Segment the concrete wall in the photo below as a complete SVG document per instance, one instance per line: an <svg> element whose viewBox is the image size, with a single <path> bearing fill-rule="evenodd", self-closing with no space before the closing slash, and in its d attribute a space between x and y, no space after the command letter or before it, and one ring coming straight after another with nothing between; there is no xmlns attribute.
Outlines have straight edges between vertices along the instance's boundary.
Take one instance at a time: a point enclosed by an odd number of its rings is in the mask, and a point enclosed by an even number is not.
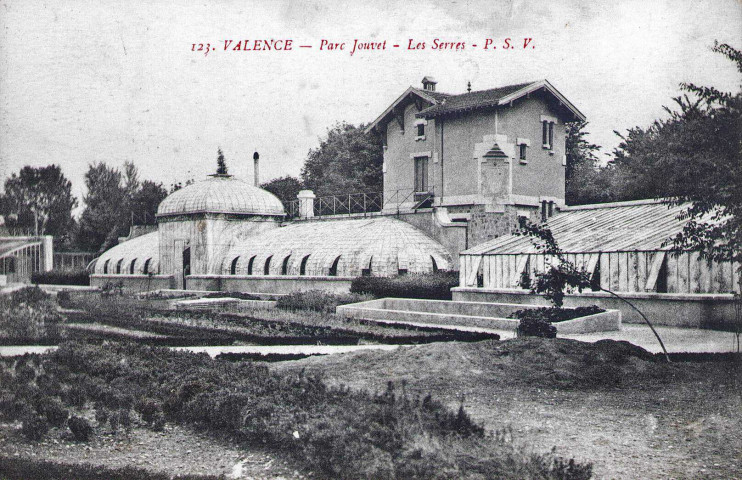
<svg viewBox="0 0 742 480"><path fill-rule="evenodd" d="M151 276L145 275L138 275L94 274L90 276L90 285L94 287L103 287L106 283L115 284L122 282L124 290L129 292L148 291L152 291L160 289L170 289L176 287L175 278L171 275L155 275Z"/></svg>
<svg viewBox="0 0 742 480"><path fill-rule="evenodd" d="M621 295L644 313L653 324L682 327L702 327L734 320L734 302L732 294L674 294L652 293L627 293ZM454 301L498 302L549 306L551 304L540 295L533 294L525 290L507 289L487 289L463 287L457 287L452 290ZM566 294L564 301L564 307L572 307L597 305L605 309L621 310L623 323L644 323L640 315L623 301L603 292L584 292L580 294Z"/></svg>
<svg viewBox="0 0 742 480"><path fill-rule="evenodd" d="M320 277L298 276L241 276L219 275L194 275L187 277L186 283L189 290L232 291L255 293L275 293L284 294L298 291L315 290L322 290L330 292L345 293L349 292L353 277Z"/></svg>

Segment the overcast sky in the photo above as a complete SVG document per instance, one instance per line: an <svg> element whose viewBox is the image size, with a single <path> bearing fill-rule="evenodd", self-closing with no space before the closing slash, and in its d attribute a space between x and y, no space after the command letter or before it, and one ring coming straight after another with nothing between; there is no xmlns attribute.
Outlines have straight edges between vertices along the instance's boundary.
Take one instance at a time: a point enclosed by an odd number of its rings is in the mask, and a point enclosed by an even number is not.
<svg viewBox="0 0 742 480"><path fill-rule="evenodd" d="M224 150L231 173L252 180L252 152L261 152L261 180L299 172L307 153L336 121L370 122L410 85L418 86L424 74L436 77L440 91L460 94L471 80L474 90L546 78L588 117L592 139L609 153L618 142L612 131L650 124L679 92L678 84L684 81L737 91L740 80L732 63L709 51L715 39L742 48L742 4L736 0L690 1L438 1L326 1L64 1L0 0L0 177L5 178L25 165L60 164L79 198L84 194L83 176L89 162L102 161L119 166L128 159L137 164L143 177L170 184L214 172L217 146ZM224 39L294 39L294 51L244 52L223 51ZM351 53L347 50L356 38L362 41L387 41L387 51ZM434 51L429 48L434 39L466 42L465 51ZM485 51L481 47L487 37L499 45L509 36L518 49ZM321 39L349 43L344 51L318 51ZM209 43L217 49L206 55L191 51L193 43ZM427 50L407 51L408 39L427 42ZM533 38L529 49L519 48L524 37Z"/></svg>

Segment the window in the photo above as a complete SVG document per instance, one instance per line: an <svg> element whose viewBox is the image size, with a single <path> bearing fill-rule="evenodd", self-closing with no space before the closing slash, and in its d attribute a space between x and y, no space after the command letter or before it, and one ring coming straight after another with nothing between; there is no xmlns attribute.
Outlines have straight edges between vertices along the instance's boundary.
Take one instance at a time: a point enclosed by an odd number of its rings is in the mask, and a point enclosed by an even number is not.
<svg viewBox="0 0 742 480"><path fill-rule="evenodd" d="M237 269L237 264L240 257L239 256L235 258L234 258L230 266L230 275L236 275Z"/></svg>
<svg viewBox="0 0 742 480"><path fill-rule="evenodd" d="M300 275L306 275L306 266L310 255L306 255L302 260L300 266Z"/></svg>
<svg viewBox="0 0 742 480"><path fill-rule="evenodd" d="M135 272L135 265L136 259L133 259L130 264L129 272L132 276Z"/></svg>
<svg viewBox="0 0 742 480"><path fill-rule="evenodd" d="M438 271L438 266L436 261L434 257L432 255L431 257L432 265L432 269L433 273L439 272Z"/></svg>
<svg viewBox="0 0 742 480"><path fill-rule="evenodd" d="M329 270L328 275L331 276L337 276L338 270L338 266L340 258L340 256L338 256L334 261L332 265Z"/></svg>
<svg viewBox="0 0 742 480"><path fill-rule="evenodd" d="M116 269L116 274L121 274L123 259L121 259L117 262Z"/></svg>
<svg viewBox="0 0 742 480"><path fill-rule="evenodd" d="M527 145L524 143L523 143L519 145L519 159L524 161L528 159L526 157Z"/></svg>
<svg viewBox="0 0 742 480"><path fill-rule="evenodd" d="M420 137L424 137L425 135L425 126L423 123L419 123L418 125L417 123L417 136Z"/></svg>
<svg viewBox="0 0 742 480"><path fill-rule="evenodd" d="M269 256L266 260L264 267L264 275L269 275L270 269L270 265L272 258L272 256Z"/></svg>
<svg viewBox="0 0 742 480"><path fill-rule="evenodd" d="M371 257L367 266L367 268L363 268L361 271L361 276L362 276L366 277L371 276L372 270L372 265L373 257Z"/></svg>
<svg viewBox="0 0 742 480"><path fill-rule="evenodd" d="M149 269L151 262L151 258L148 258L145 262L143 268L143 274L147 275L150 273Z"/></svg>
<svg viewBox="0 0 742 480"><path fill-rule="evenodd" d="M416 192L428 192L428 157L416 157L414 160L414 186Z"/></svg>
<svg viewBox="0 0 742 480"><path fill-rule="evenodd" d="M288 256L286 256L282 264L281 275L287 275L288 273L288 263L290 259L290 255Z"/></svg>
<svg viewBox="0 0 742 480"><path fill-rule="evenodd" d="M554 131L554 122L552 121L542 120L542 139L543 147L551 150L553 149Z"/></svg>
<svg viewBox="0 0 742 480"><path fill-rule="evenodd" d="M248 264L247 274L250 275L254 274L253 273L253 267L256 256L252 256L249 261Z"/></svg>
<svg viewBox="0 0 742 480"><path fill-rule="evenodd" d="M111 259L109 259L105 261L103 268L103 274L108 274L108 268L110 260Z"/></svg>

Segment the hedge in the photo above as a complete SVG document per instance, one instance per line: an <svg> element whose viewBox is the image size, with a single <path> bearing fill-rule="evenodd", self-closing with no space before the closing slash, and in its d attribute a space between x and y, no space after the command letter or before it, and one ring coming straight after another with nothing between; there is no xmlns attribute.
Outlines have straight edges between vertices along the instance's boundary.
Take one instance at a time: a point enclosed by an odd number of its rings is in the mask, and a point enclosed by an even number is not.
<svg viewBox="0 0 742 480"><path fill-rule="evenodd" d="M37 284L71 285L90 286L90 275L88 271L84 270L54 270L43 272L33 272L31 278L32 283Z"/></svg>
<svg viewBox="0 0 742 480"><path fill-rule="evenodd" d="M451 288L459 286L459 273L455 271L440 271L435 273L400 275L393 277L359 277L353 280L350 291L354 293L367 293L379 298L385 297L448 300L452 300Z"/></svg>

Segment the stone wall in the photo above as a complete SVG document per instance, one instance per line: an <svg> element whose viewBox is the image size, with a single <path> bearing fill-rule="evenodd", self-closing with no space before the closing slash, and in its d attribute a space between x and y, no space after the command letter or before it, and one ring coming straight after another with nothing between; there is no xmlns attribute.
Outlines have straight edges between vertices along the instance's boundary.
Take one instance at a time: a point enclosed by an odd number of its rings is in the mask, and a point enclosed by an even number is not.
<svg viewBox="0 0 742 480"><path fill-rule="evenodd" d="M510 234L514 231L518 224L518 219L515 210L507 208L505 213L489 212L472 212L470 216L468 232L468 248L470 248L503 235Z"/></svg>

